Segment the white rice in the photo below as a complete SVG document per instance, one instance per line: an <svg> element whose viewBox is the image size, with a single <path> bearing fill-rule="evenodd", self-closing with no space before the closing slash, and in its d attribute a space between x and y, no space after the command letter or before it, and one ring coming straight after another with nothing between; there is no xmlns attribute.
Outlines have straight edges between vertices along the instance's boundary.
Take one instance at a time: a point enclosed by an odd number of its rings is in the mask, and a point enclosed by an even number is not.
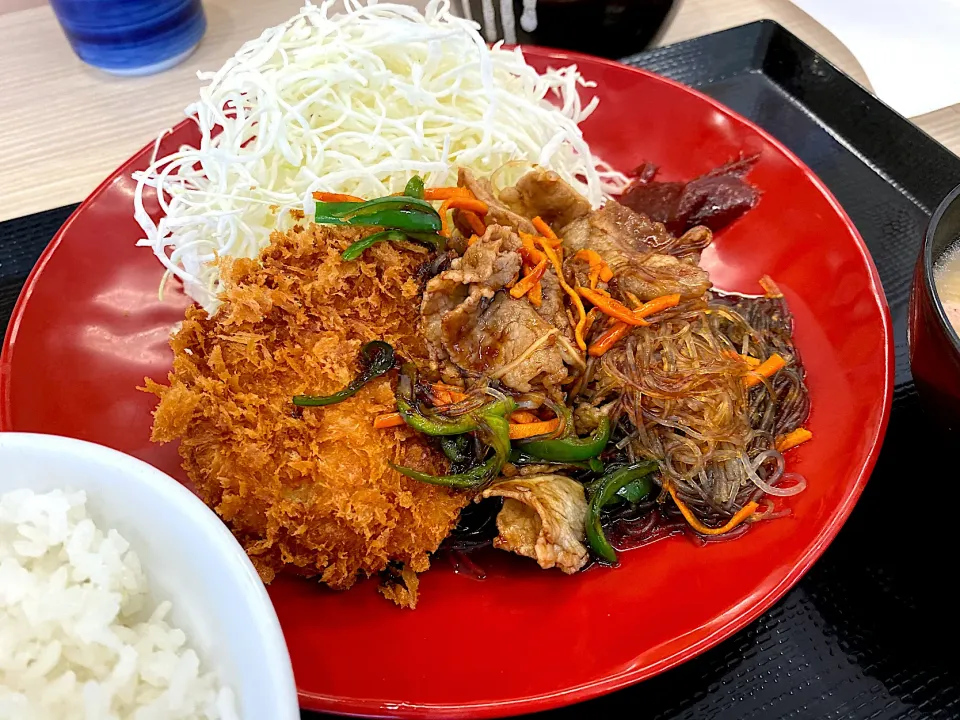
<svg viewBox="0 0 960 720"><path fill-rule="evenodd" d="M0 717L4 720L174 720L187 719L226 720L238 718L233 692L219 683L215 672L201 672L201 662L182 631L166 621L172 603L156 601L148 595L147 581L137 555L115 529L99 530L86 513L86 493L54 491L41 495L25 489L0 494Z"/></svg>

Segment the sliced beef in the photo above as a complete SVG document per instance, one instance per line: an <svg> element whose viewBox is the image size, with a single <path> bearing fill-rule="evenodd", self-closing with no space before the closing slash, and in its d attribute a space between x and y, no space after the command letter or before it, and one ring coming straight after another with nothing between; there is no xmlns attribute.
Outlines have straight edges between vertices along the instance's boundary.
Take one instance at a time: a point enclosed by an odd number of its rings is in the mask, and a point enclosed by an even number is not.
<svg viewBox="0 0 960 720"><path fill-rule="evenodd" d="M515 187L507 188L501 192L500 199L518 213L529 218L540 217L551 226L562 227L592 211L591 205L583 196L553 171L538 169L528 173L519 180Z"/></svg>
<svg viewBox="0 0 960 720"><path fill-rule="evenodd" d="M707 273L693 261L683 260L654 250L675 240L664 226L613 201L609 201L602 208L576 220L562 230L561 235L568 257L585 248L594 250L607 262L614 274L614 280L622 291L634 293L644 301L662 295L678 293L685 297L699 297L711 287Z"/></svg>
<svg viewBox="0 0 960 720"><path fill-rule="evenodd" d="M484 236L442 272L427 283L421 307L422 327L430 349L432 363L444 378L453 380L464 374L498 379L510 388L523 392L530 391L536 383L547 389L556 388L569 377L567 365L581 367L583 362L569 338L569 324L563 311L562 301L553 297L555 276L544 283L544 300L539 313L526 298L515 299L502 290L520 271L519 238L508 228L490 225Z"/></svg>
<svg viewBox="0 0 960 720"><path fill-rule="evenodd" d="M464 369L499 380L506 386L521 392L529 392L536 383L546 388L557 388L568 376L567 364L577 364L577 357L558 329L542 318L526 299L515 299L505 292L499 292L492 301L478 312L473 312L467 323L456 309L443 319L443 338L451 360Z"/></svg>
<svg viewBox="0 0 960 720"><path fill-rule="evenodd" d="M488 205L488 211L485 219L488 225L493 224L511 227L520 231L534 234L535 230L530 220L515 212L495 197L489 179L475 177L472 172L460 167L458 174L458 186L468 188L477 198Z"/></svg>
<svg viewBox="0 0 960 720"><path fill-rule="evenodd" d="M517 476L490 487L483 492L483 497L505 497L504 505L496 519L499 535L494 541L495 547L535 559L543 569L556 567L569 575L580 570L589 559L585 544L587 503L582 485L562 475Z"/></svg>

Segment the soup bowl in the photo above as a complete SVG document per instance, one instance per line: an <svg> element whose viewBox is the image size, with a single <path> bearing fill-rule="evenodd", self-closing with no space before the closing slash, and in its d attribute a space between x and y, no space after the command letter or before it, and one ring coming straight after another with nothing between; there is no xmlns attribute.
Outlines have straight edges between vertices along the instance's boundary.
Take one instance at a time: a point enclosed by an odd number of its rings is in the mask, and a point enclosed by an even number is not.
<svg viewBox="0 0 960 720"><path fill-rule="evenodd" d="M916 386L929 411L934 414L938 425L951 435L960 438L960 336L957 329L951 324L937 288L935 270L938 261L960 238L960 185L941 202L934 213L924 236L915 270L909 305L908 336L911 369Z"/></svg>

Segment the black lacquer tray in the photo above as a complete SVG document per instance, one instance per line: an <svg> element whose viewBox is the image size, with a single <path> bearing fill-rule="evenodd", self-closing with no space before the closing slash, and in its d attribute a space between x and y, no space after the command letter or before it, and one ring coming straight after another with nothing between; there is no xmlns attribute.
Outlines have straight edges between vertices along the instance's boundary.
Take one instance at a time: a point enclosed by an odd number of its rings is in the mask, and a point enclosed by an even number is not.
<svg viewBox="0 0 960 720"><path fill-rule="evenodd" d="M878 101L779 25L766 20L636 55L625 60L697 88L759 124L784 143L822 178L854 221L874 257L892 312L897 345L895 400L886 442L873 476L847 524L823 557L788 595L749 627L692 661L637 686L580 705L530 716L539 720L621 717L661 720L701 718L739 720L776 718L869 719L960 717L960 604L954 590L960 477L949 449L938 442L915 395L906 352L906 310L912 271L925 225L939 200L960 181L960 159ZM20 289L35 260L74 207L67 207L0 223L0 328L6 325ZM603 613L598 611L596 633L617 632L603 624ZM638 607L638 621L647 614Z"/></svg>

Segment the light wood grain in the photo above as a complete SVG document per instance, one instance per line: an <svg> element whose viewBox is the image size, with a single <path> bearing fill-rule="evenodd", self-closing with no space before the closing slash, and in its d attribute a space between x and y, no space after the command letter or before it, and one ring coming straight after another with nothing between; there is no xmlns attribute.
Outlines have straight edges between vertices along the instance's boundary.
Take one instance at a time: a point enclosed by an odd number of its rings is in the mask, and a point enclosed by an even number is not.
<svg viewBox="0 0 960 720"><path fill-rule="evenodd" d="M196 95L199 84L195 75L197 69L216 69L246 40L295 13L303 0L205 0L209 28L196 53L183 64L164 73L144 78L117 78L88 67L74 56L49 7L40 0L0 0L0 86L3 90L0 108L0 221L81 200L130 155L182 118L183 109ZM660 42L666 44L768 17L782 24L859 82L869 87L865 74L850 52L830 33L787 0L684 0ZM913 119L918 125L956 153L960 150L960 105Z"/></svg>

